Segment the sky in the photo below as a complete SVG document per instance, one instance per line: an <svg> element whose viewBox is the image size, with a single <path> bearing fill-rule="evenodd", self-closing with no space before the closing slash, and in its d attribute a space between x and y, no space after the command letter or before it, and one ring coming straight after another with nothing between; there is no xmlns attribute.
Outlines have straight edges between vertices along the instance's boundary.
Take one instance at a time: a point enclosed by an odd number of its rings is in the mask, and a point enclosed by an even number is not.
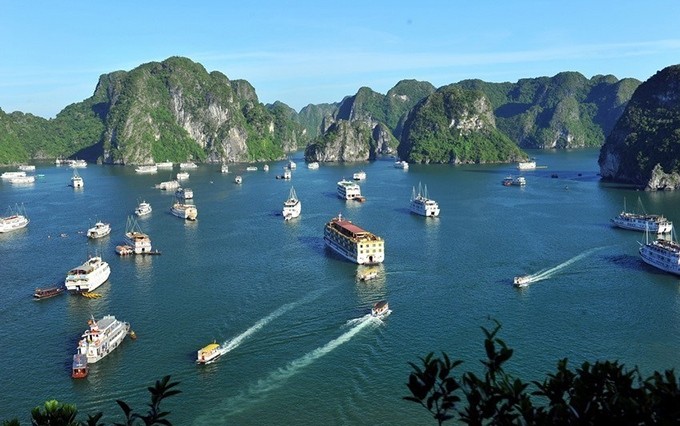
<svg viewBox="0 0 680 426"><path fill-rule="evenodd" d="M494 1L381 1L375 0L328 2L306 0L244 1L74 1L49 2L0 0L0 108L5 112L20 111L51 119L66 106L92 96L100 75L120 70L131 70L142 64L181 55L201 64L209 71L220 71L232 79L245 79L255 87L260 103L284 102L298 111L305 105L338 102L365 86L384 94L403 78L427 81L438 87L470 78L499 82L554 75L563 71L578 71L588 78L601 74L611 74L619 78L632 77L644 81L663 68L680 63L680 0L617 1L573 0L568 2L532 0Z"/></svg>

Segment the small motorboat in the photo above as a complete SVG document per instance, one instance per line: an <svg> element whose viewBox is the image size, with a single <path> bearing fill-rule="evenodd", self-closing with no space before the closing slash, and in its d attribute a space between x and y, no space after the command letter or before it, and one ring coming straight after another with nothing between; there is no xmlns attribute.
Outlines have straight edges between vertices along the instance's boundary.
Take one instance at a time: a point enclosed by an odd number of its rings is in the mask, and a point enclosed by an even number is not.
<svg viewBox="0 0 680 426"><path fill-rule="evenodd" d="M234 180L235 183L238 184L242 184L242 177L240 176L236 176Z"/></svg>
<svg viewBox="0 0 680 426"><path fill-rule="evenodd" d="M518 276L514 277L513 281L513 285L517 287L527 287L530 281L530 276L528 275L524 275L522 276Z"/></svg>
<svg viewBox="0 0 680 426"><path fill-rule="evenodd" d="M388 302L383 300L376 303L374 305L371 311L371 315L376 318L381 319L385 318L387 316L392 312L389 308Z"/></svg>
<svg viewBox="0 0 680 426"><path fill-rule="evenodd" d="M220 350L220 345L214 342L200 349L197 353L197 358L196 363L201 364L209 364L216 361L222 354Z"/></svg>
<svg viewBox="0 0 680 426"><path fill-rule="evenodd" d="M361 281L368 281L377 278L378 274L378 272L374 270L370 270L358 274L357 278Z"/></svg>
<svg viewBox="0 0 680 426"><path fill-rule="evenodd" d="M89 369L87 358L84 353L78 353L73 355L72 372L72 378L77 379L85 378L88 375Z"/></svg>

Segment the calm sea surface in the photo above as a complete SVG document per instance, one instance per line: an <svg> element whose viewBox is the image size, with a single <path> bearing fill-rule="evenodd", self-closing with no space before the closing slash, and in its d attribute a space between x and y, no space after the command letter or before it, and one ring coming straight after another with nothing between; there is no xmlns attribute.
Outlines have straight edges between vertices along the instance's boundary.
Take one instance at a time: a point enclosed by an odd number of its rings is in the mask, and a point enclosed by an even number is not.
<svg viewBox="0 0 680 426"><path fill-rule="evenodd" d="M404 400L410 362L435 350L465 360L464 368L478 369L484 354L480 326L493 327L490 317L502 322L501 336L516 352L507 369L527 380L541 380L563 356L573 365L586 360L617 359L648 374L655 370L680 367L680 279L645 266L636 252L644 234L611 228L609 219L641 198L648 212L664 214L680 225L680 193L643 193L598 181L597 150L533 153L544 168L526 173L527 187L502 187L501 179L517 172L511 165L454 166L444 165L412 165L409 171L394 169L390 160L346 165L321 165L320 170L308 170L298 153L292 181L275 180L285 163L270 163L271 172L245 172L245 166L230 166L231 174L220 175L218 165L203 165L191 173L187 186L193 189L199 213L196 223L186 223L168 213L173 196L152 186L171 177L170 171L138 176L131 167L89 165L79 171L86 184L82 191L68 187L73 170L44 163L35 172L45 176L29 187L0 182L0 208L23 203L32 223L22 231L0 235L0 376L0 420L16 417L27 423L31 408L53 398L76 404L82 415L104 410L106 423L122 420L115 399L123 399L138 410L145 410L148 385L170 373L183 393L166 401L175 425L262 424L433 424L426 410ZM365 283L356 281L357 266L324 249L323 225L339 212L356 224L386 239L386 259L378 279ZM70 378L70 361L90 315L100 318L108 313L131 323L138 340L127 340L112 354L91 367L89 378L77 381ZM35 302L32 290L62 282L67 271L85 261L90 254L101 254L113 269L109 281L96 291L103 296L95 301L70 294ZM141 199L151 202L154 212L138 221L162 256L118 258L113 250L122 240L126 219ZM441 218L430 219L408 214L410 191L421 182L442 208ZM335 197L336 182L362 169L368 177L361 185L366 203L345 202ZM196 351L214 340L231 349L216 364L195 366ZM279 212L292 184L302 202L302 217L285 223ZM112 234L100 241L88 241L83 232L98 220L112 223ZM366 318L373 303L386 298L394 312L383 322ZM542 273L544 278L519 291L511 285L513 275ZM243 175L243 186L233 184L235 174Z"/></svg>

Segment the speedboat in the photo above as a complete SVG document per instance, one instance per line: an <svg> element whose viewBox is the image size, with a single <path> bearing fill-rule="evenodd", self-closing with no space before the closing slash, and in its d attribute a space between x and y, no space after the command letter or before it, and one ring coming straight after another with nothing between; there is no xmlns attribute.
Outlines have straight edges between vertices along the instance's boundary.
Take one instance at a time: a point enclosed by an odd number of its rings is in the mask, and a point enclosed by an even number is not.
<svg viewBox="0 0 680 426"><path fill-rule="evenodd" d="M389 315L392 312L389 308L388 302L383 300L383 301L376 302L372 308L371 313L372 316L379 319L382 319Z"/></svg>
<svg viewBox="0 0 680 426"><path fill-rule="evenodd" d="M151 213L152 212L152 208L150 204L146 201L142 201L135 210L135 214L138 216L143 216Z"/></svg>
<svg viewBox="0 0 680 426"><path fill-rule="evenodd" d="M237 184L242 184L242 177L240 175L235 177L234 182Z"/></svg>
<svg viewBox="0 0 680 426"><path fill-rule="evenodd" d="M377 278L378 274L378 272L374 270L370 270L358 274L358 279L361 281L368 281Z"/></svg>
<svg viewBox="0 0 680 426"><path fill-rule="evenodd" d="M209 364L214 362L223 354L220 350L220 345L214 342L204 347L197 351L197 358L196 363L201 364Z"/></svg>
<svg viewBox="0 0 680 426"><path fill-rule="evenodd" d="M106 236L110 234L111 230L110 224L101 222L96 223L94 227L88 229L87 233L87 237L93 239L101 238Z"/></svg>
<svg viewBox="0 0 680 426"><path fill-rule="evenodd" d="M517 287L527 287L530 281L530 276L528 275L521 275L523 276L518 276L514 277L513 281L513 285Z"/></svg>
<svg viewBox="0 0 680 426"><path fill-rule="evenodd" d="M353 174L353 179L356 180L360 181L361 180L365 180L366 178L366 174L364 171L360 171Z"/></svg>

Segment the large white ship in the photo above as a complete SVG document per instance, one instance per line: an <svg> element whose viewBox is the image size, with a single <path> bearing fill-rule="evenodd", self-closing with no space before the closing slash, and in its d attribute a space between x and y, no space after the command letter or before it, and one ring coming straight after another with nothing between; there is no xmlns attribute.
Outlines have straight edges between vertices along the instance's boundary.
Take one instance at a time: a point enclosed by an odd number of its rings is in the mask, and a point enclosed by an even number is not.
<svg viewBox="0 0 680 426"><path fill-rule="evenodd" d="M678 275L680 275L680 244L673 240L657 239L651 242L647 240L645 244L640 247L639 252L644 262L661 270Z"/></svg>
<svg viewBox="0 0 680 426"><path fill-rule="evenodd" d="M410 206L410 212L423 216L430 217L439 217L440 209L437 202L428 198L427 191L427 185L423 191L420 183L417 194L414 186L413 188Z"/></svg>
<svg viewBox="0 0 680 426"><path fill-rule="evenodd" d="M177 199L173 204L171 208L171 213L176 216L180 218L193 221L196 220L198 212L196 206L192 204L186 204L182 203Z"/></svg>
<svg viewBox="0 0 680 426"><path fill-rule="evenodd" d="M640 200L638 200L639 207L643 212L641 214L629 212L626 211L625 200L624 198L624 209L620 214L611 220L614 225L624 229L626 229L652 233L657 234L663 234L670 233L673 227L672 222L666 219L664 216L644 213L644 209Z"/></svg>
<svg viewBox="0 0 680 426"><path fill-rule="evenodd" d="M84 186L84 182L83 178L79 175L75 169L74 170L73 176L71 179L71 186L74 188L81 188Z"/></svg>
<svg viewBox="0 0 680 426"><path fill-rule="evenodd" d="M27 217L25 212L23 211L23 207L17 206L13 211L10 206L9 216L4 217L0 217L0 233L8 232L20 229L26 227L30 221Z"/></svg>
<svg viewBox="0 0 680 426"><path fill-rule="evenodd" d="M350 221L343 219L340 213L338 217L334 218L325 225L324 232L324 240L325 244L336 252L349 260L358 264L378 264L383 262L385 256L383 239L355 225Z"/></svg>
<svg viewBox="0 0 680 426"><path fill-rule="evenodd" d="M531 161L519 162L517 166L518 170L535 170L537 166L535 161Z"/></svg>
<svg viewBox="0 0 680 426"><path fill-rule="evenodd" d="M130 324L116 319L114 315L107 315L96 322L93 316L88 322L89 328L82 334L81 339L78 344L77 352L74 358L79 357L81 362L78 368L85 368L85 374L77 374L74 362L74 370L72 374L74 378L80 378L87 375L87 364L97 362L106 356L118 347L125 337L130 331ZM83 357L87 358L84 366L82 365Z"/></svg>
<svg viewBox="0 0 680 426"><path fill-rule="evenodd" d="M135 168L135 172L141 174L156 173L158 170L158 166L155 164L151 165L141 165Z"/></svg>
<svg viewBox="0 0 680 426"><path fill-rule="evenodd" d="M350 200L365 201L364 197L362 197L361 193L361 189L359 185L351 181L343 179L337 183L337 193L339 198L346 200Z"/></svg>
<svg viewBox="0 0 680 426"><path fill-rule="evenodd" d="M285 220L289 220L300 216L301 212L301 203L297 196L295 191L293 187L291 187L289 198L285 201L283 205L282 214Z"/></svg>
<svg viewBox="0 0 680 426"><path fill-rule="evenodd" d="M110 272L110 267L108 263L103 261L101 257L96 256L90 258L83 264L68 271L65 281L65 286L67 290L79 292L91 292L103 284L109 278Z"/></svg>
<svg viewBox="0 0 680 426"><path fill-rule="evenodd" d="M142 254L151 252L152 248L150 237L146 234L142 232L138 222L131 216L129 216L126 223L126 228L124 238L125 244L131 248L133 253L138 254Z"/></svg>

